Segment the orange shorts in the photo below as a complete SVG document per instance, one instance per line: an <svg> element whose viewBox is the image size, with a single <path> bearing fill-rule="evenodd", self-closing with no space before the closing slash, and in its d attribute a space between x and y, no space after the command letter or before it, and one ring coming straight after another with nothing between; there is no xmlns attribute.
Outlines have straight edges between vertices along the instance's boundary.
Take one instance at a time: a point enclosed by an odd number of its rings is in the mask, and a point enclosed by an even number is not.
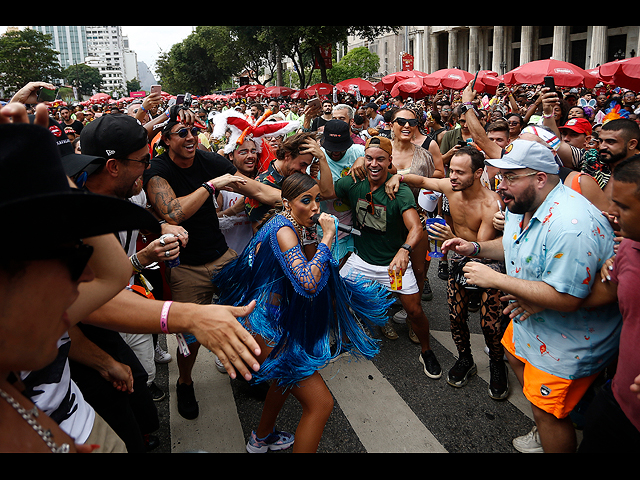
<svg viewBox="0 0 640 480"><path fill-rule="evenodd" d="M523 358L516 355L513 340L513 324L510 322L503 336L502 343L505 349L518 360L524 364L523 384L523 392L526 398L535 406L559 419L566 418L582 398L599 374L577 379L566 379L552 375L536 368Z"/></svg>

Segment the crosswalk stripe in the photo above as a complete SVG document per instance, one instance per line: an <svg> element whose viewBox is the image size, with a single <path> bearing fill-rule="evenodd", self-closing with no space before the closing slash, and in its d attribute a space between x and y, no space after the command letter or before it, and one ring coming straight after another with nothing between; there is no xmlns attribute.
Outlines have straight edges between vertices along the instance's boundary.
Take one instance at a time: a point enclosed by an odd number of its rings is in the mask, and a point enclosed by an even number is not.
<svg viewBox="0 0 640 480"><path fill-rule="evenodd" d="M442 453L446 451L371 361L349 361L349 357L343 357L320 372L338 404L368 453L422 452L433 452ZM217 371L215 365L215 355L201 347L194 369L194 381L196 396L199 402L200 414L196 420L185 420L178 414L175 387L178 375L176 361L169 363L170 415L172 452L186 452L235 453L244 452L246 443L228 376ZM483 335L471 334L471 344L479 375L484 381L489 382L489 361L483 350L485 345ZM511 391L508 401L531 419L531 409L513 373L509 368ZM431 331L432 336L453 354L458 355L449 331ZM176 351L177 343L173 335L167 335L168 351Z"/></svg>

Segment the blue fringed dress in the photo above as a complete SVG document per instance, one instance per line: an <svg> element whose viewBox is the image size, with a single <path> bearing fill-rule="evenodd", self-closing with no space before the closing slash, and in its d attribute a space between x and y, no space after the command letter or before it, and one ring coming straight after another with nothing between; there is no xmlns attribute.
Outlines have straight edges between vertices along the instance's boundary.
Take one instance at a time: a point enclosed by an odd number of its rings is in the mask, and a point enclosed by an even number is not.
<svg viewBox="0 0 640 480"><path fill-rule="evenodd" d="M334 358L346 351L357 357L372 358L379 352L378 341L369 337L362 326L384 325L388 320L387 311L393 300L382 285L362 278L349 280L339 275L338 263L327 246L320 243L315 257L293 267L293 261L303 256L300 244L285 253L281 252L277 237L278 229L286 227L296 231L292 223L282 215L276 215L258 231L240 256L220 270L213 280L220 290L219 304L239 306L249 304L254 298L257 302L254 312L239 321L251 332L260 335L273 350L253 378L254 383L276 379L282 387L291 387L325 366ZM319 282L310 282L310 268L313 263L323 271Z"/></svg>

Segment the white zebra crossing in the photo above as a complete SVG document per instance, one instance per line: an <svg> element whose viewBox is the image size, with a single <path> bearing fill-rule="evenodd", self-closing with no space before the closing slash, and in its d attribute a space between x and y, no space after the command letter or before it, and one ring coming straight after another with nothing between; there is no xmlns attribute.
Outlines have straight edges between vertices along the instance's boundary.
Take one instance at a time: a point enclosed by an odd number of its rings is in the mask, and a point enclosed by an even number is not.
<svg viewBox="0 0 640 480"><path fill-rule="evenodd" d="M371 361L349 361L346 356L322 370L322 375L340 407L367 452L374 453L445 453L445 449L418 418ZM215 367L213 354L205 349L200 349L194 373L196 396L199 402L200 414L196 420L185 420L178 414L175 394L170 395L171 441L171 452L241 453L245 451L246 440L239 419L231 386L227 375L219 373ZM489 382L489 359L483 352L485 345L483 335L472 334L471 344L480 377ZM531 419L530 405L523 395L515 377L510 370L511 393L508 400ZM449 331L431 331L432 336L452 353L457 353ZM174 392L177 379L177 362L171 362L169 369L169 389ZM167 335L168 351L176 351L177 344L173 335Z"/></svg>

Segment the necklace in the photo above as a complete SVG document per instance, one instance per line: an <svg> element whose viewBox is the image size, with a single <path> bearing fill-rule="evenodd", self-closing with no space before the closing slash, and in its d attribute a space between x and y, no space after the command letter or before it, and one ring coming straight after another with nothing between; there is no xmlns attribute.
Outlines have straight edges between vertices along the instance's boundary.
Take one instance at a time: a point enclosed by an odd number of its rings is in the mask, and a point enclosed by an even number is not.
<svg viewBox="0 0 640 480"><path fill-rule="evenodd" d="M284 210L284 211L280 213L288 220L292 223L297 233L300 245L301 244L303 244L303 227L300 225L298 223L294 218L290 211Z"/></svg>
<svg viewBox="0 0 640 480"><path fill-rule="evenodd" d="M70 453L70 446L66 442L59 446L53 441L53 436L51 430L45 430L37 421L39 413L36 407L29 411L23 407L10 395L0 388L0 396L6 400L33 429L42 439L50 449L52 453Z"/></svg>

